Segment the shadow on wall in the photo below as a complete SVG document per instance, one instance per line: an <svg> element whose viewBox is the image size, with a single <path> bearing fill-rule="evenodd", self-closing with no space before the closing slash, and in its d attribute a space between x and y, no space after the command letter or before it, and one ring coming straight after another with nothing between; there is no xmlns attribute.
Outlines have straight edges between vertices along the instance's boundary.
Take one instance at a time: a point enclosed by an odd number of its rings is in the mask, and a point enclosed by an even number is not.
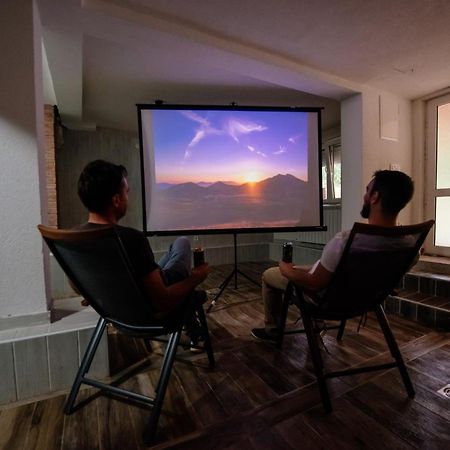
<svg viewBox="0 0 450 450"><path fill-rule="evenodd" d="M99 128L95 131L64 130L64 143L58 150L56 154L57 187L58 191L58 224L60 228L70 228L86 221L87 217L87 212L77 196L77 183L79 175L87 163L96 159L103 159L126 166L128 173L128 181L130 189L129 196L130 200L127 214L121 223L126 226L142 229L142 205L139 143L137 133L103 128Z"/></svg>

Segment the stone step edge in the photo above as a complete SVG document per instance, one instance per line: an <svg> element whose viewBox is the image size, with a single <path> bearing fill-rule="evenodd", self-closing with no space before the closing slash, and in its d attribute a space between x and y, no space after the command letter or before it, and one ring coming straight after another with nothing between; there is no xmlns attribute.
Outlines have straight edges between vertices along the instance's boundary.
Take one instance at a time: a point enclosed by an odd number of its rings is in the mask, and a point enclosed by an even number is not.
<svg viewBox="0 0 450 450"><path fill-rule="evenodd" d="M448 275L440 273L429 272L416 270L411 270L404 275L407 276L413 276L418 278L422 278L433 279L450 283L450 275Z"/></svg>
<svg viewBox="0 0 450 450"><path fill-rule="evenodd" d="M436 306L425 304L421 302L405 298L398 295L390 295L387 297L394 299L404 302L406 302L414 304L434 310L450 314L450 310L446 309Z"/></svg>

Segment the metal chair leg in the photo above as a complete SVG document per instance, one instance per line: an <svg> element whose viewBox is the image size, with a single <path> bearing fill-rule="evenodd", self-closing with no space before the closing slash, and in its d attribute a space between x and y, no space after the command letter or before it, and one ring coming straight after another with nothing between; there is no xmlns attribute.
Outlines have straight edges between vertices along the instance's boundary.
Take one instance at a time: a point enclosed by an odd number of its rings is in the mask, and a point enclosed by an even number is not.
<svg viewBox="0 0 450 450"><path fill-rule="evenodd" d="M293 287L292 283L289 283L284 293L282 303L280 319L280 323L278 325L278 331L277 329L278 334L276 342L276 348L281 349L283 343L286 325L287 316L289 307L290 301L294 292L293 291L294 287Z"/></svg>
<svg viewBox="0 0 450 450"><path fill-rule="evenodd" d="M402 356L395 338L390 327L386 316L383 308L380 304L375 308L375 312L389 349L392 356L395 360L404 384L406 390L409 397L412 398L415 396L415 391Z"/></svg>
<svg viewBox="0 0 450 450"><path fill-rule="evenodd" d="M178 330L171 334L169 340L164 357L163 363L161 368L160 377L155 392L155 396L152 410L148 425L143 435L144 444L150 445L152 443L155 436L160 415L166 391L170 376L181 334L181 330Z"/></svg>
<svg viewBox="0 0 450 450"><path fill-rule="evenodd" d="M315 374L317 379L319 389L322 402L326 412L331 413L332 409L331 401L323 372L323 361L320 353L320 349L317 341L317 337L314 330L314 326L311 318L302 311L302 318L308 342L312 360Z"/></svg>
<svg viewBox="0 0 450 450"><path fill-rule="evenodd" d="M198 305L196 308L199 320L200 320L201 326L204 334L203 339L204 337L204 347L208 357L210 367L214 367L215 363L215 359L208 328L208 326L205 313L202 305Z"/></svg>
<svg viewBox="0 0 450 450"><path fill-rule="evenodd" d="M340 341L342 340L345 329L346 323L346 319L342 320L340 325L339 328L337 336L337 340Z"/></svg>
<svg viewBox="0 0 450 450"><path fill-rule="evenodd" d="M106 327L106 320L101 317L98 321L97 325L87 347L83 358L77 373L64 409L64 414L71 414L73 411L73 407L85 374L89 371L92 361Z"/></svg>

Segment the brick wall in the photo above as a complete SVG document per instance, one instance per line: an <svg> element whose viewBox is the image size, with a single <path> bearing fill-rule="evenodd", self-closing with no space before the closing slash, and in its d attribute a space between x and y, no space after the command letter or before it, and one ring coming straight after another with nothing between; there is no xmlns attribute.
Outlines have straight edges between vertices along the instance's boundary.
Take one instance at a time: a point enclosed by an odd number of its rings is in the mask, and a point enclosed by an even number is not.
<svg viewBox="0 0 450 450"><path fill-rule="evenodd" d="M46 184L48 203L48 225L56 228L58 224L57 207L56 175L55 158L55 113L53 105L44 105L44 117L45 127L44 131L45 135L45 152L46 174Z"/></svg>

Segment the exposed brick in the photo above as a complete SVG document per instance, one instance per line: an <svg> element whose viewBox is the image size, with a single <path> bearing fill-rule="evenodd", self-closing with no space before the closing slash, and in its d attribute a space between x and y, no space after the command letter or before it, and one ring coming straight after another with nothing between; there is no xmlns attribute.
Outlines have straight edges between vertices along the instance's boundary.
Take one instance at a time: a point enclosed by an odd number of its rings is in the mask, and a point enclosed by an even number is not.
<svg viewBox="0 0 450 450"><path fill-rule="evenodd" d="M47 197L47 204L48 214L47 218L49 226L57 227L57 202L56 179L55 154L54 117L54 109L52 105L44 105L44 113L45 153L45 168Z"/></svg>

